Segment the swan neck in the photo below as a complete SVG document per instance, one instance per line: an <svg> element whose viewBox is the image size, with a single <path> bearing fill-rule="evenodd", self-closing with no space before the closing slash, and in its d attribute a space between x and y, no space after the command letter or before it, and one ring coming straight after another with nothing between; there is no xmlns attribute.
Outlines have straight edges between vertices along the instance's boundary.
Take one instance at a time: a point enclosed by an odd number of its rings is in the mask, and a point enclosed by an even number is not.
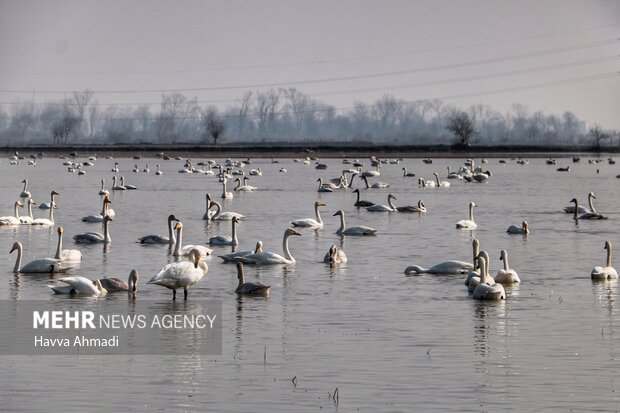
<svg viewBox="0 0 620 413"><path fill-rule="evenodd" d="M13 272L16 273L18 273L19 272L21 268L22 256L22 248L21 244L19 244L17 250L17 257L14 268Z"/></svg>
<svg viewBox="0 0 620 413"><path fill-rule="evenodd" d="M51 206L49 214L49 219L53 225L54 223L54 203L52 203Z"/></svg>
<svg viewBox="0 0 620 413"><path fill-rule="evenodd" d="M437 186L440 186L440 182L439 177L438 175L435 175Z"/></svg>
<svg viewBox="0 0 620 413"><path fill-rule="evenodd" d="M471 205L469 207L469 220L472 221L474 220L473 215L473 211L474 207L475 206Z"/></svg>
<svg viewBox="0 0 620 413"><path fill-rule="evenodd" d="M591 195L589 195L588 199L589 207L590 211L594 213L596 213L596 212L595 208L593 204L593 196Z"/></svg>
<svg viewBox="0 0 620 413"><path fill-rule="evenodd" d="M611 245L609 245L609 247L607 249L607 260L606 265L607 267L611 267L611 258L612 252Z"/></svg>
<svg viewBox="0 0 620 413"><path fill-rule="evenodd" d="M315 211L316 221L321 224L323 223L321 218L320 213L319 206L317 205L315 205Z"/></svg>
<svg viewBox="0 0 620 413"><path fill-rule="evenodd" d="M507 271L511 268L509 268L508 257L506 253L503 257L504 269L506 271Z"/></svg>
<svg viewBox="0 0 620 413"><path fill-rule="evenodd" d="M15 202L14 209L14 214L15 218L19 219L19 213L18 208L19 210L19 205L16 203Z"/></svg>
<svg viewBox="0 0 620 413"><path fill-rule="evenodd" d="M217 220L220 216L221 212L221 205L216 201L212 201L212 205L215 205L216 209L216 211L212 218L213 220Z"/></svg>
<svg viewBox="0 0 620 413"><path fill-rule="evenodd" d="M487 280L486 281L487 273L487 268L486 261L485 259L481 259L479 264L480 268L480 277L481 281L480 282L481 284L485 284Z"/></svg>
<svg viewBox="0 0 620 413"><path fill-rule="evenodd" d="M106 243L110 243L111 241L111 239L109 231L109 220L105 220L104 218L104 242ZM52 221L53 223L53 219L51 219Z"/></svg>
<svg viewBox="0 0 620 413"><path fill-rule="evenodd" d="M57 259L61 259L62 243L62 233L59 233L56 253L54 258Z"/></svg>
<svg viewBox="0 0 620 413"><path fill-rule="evenodd" d="M344 214L340 214L340 227L337 232L337 233L341 233L345 231L345 221Z"/></svg>
<svg viewBox="0 0 620 413"><path fill-rule="evenodd" d="M396 208L392 202L392 197L388 197L388 203L389 207L393 210L397 209Z"/></svg>
<svg viewBox="0 0 620 413"><path fill-rule="evenodd" d="M33 219L32 204L32 202L28 202L28 216L32 219ZM50 205L51 205L52 209L54 206L54 202L52 201Z"/></svg>
<svg viewBox="0 0 620 413"><path fill-rule="evenodd" d="M295 260L293 256L291 254L289 250L289 244L288 242L290 235L286 234L285 235L283 238L283 251L286 259L292 262L295 262Z"/></svg>
<svg viewBox="0 0 620 413"><path fill-rule="evenodd" d="M175 256L178 256L182 247L182 227L179 227L177 230L177 240L174 253Z"/></svg>
<svg viewBox="0 0 620 413"><path fill-rule="evenodd" d="M168 224L169 243L171 245L175 243L176 241L174 233L172 226L172 220L170 220L169 219Z"/></svg>
<svg viewBox="0 0 620 413"><path fill-rule="evenodd" d="M232 239L233 245L238 245L238 241L237 237L236 228L237 223L235 219L233 219L232 222Z"/></svg>

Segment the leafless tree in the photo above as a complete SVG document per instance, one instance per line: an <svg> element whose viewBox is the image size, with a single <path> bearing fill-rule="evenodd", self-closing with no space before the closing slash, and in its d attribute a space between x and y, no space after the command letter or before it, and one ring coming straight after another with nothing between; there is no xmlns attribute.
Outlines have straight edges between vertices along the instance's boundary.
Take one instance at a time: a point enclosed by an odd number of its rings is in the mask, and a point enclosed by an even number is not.
<svg viewBox="0 0 620 413"><path fill-rule="evenodd" d="M603 141L611 141L613 135L608 132L603 130L603 129L599 124L595 124L594 126L589 129L588 133L593 140L597 150L600 150L602 145L601 145Z"/></svg>
<svg viewBox="0 0 620 413"><path fill-rule="evenodd" d="M457 145L463 147L468 146L471 138L475 135L476 131L473 121L467 113L463 111L455 111L448 119L446 127L447 130L454 134L457 139Z"/></svg>
<svg viewBox="0 0 620 413"><path fill-rule="evenodd" d="M285 98L287 102L287 110L291 111L294 118L295 124L295 133L297 136L300 134L302 126L308 105L308 97L301 92L295 88L289 88L287 89L282 89L282 93Z"/></svg>
<svg viewBox="0 0 620 413"><path fill-rule="evenodd" d="M223 120L218 114L217 108L213 107L209 107L202 115L202 119L203 139L213 139L213 143L217 146L218 141L224 134L226 130L226 125Z"/></svg>

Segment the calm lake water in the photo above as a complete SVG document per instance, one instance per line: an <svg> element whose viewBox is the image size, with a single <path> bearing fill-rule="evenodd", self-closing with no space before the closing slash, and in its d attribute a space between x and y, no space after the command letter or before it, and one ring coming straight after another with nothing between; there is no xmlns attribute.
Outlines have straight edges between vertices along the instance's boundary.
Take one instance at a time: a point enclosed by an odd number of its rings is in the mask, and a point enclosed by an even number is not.
<svg viewBox="0 0 620 413"><path fill-rule="evenodd" d="M353 207L355 196L350 190L318 194L316 178L334 178L347 166L337 159L325 160L327 171L282 158L278 164L258 159L244 170L260 167L264 175L251 178L250 184L260 187L256 193L236 193L223 207L247 215L238 228L241 249L249 249L261 239L265 250L281 253L281 236L291 220L313 216L313 201L323 199L324 229L317 231L302 230L302 236L291 239L290 248L298 263L288 267L246 268L246 278L272 284L270 298L238 298L234 292L237 280L235 267L215 257L208 260L209 275L190 289L189 300L218 299L223 301L223 354L216 356L193 355L172 346L165 356L0 356L3 367L0 382L1 410L18 411L283 411L367 411L617 411L620 405L620 332L617 282L594 283L589 279L592 266L605 264L604 240L610 240L620 249L620 183L617 165L589 165L584 156L579 164L560 158L556 166L545 165L545 159L531 159L529 165L499 164L497 158L482 166L494 174L485 185L452 180L449 188L418 188L417 178L403 178L401 167L429 179L436 170L445 181L446 165L455 170L464 160L436 159L428 166L419 159L406 159L398 165L383 165L380 180L391 183L389 188L362 190L362 198L385 204L388 192L398 195L397 205L410 205L422 198L429 209L427 214L373 213ZM230 221L206 223L203 219L206 191L219 201L221 186L213 176L178 174L182 161L119 159L122 176L140 190L111 193L116 216L111 226L112 243L105 252L101 245L81 246L84 262L71 273L91 278L114 277L125 278L134 267L141 275L137 300L171 301L171 290L144 283L171 259L166 246L144 246L134 242L138 237L166 232L166 217L172 213L184 223L184 242L204 244L210 236L230 234ZM99 188L101 177L111 186L113 160L97 160L84 176L67 172L60 159L42 159L36 167L12 166L3 158L0 164L0 215L12 215L12 204L22 190L20 181L27 177L34 200L48 203L51 189L58 191L56 222L65 228L65 248L77 248L71 239L73 234L102 229L99 224L82 223L80 217L101 211ZM448 259L471 260L471 240L475 236L490 254L492 276L501 266L500 249L508 249L510 263L523 280L520 285L506 288L507 300L497 303L477 302L469 296L462 277L427 275L408 277L402 273L408 265L429 266ZM47 276L12 275L15 256L7 254L16 239L24 244L26 259L53 256L56 246L55 230L25 227L0 228L0 300L68 300L50 293ZM588 191L597 193L597 210L609 216L607 221L575 221L561 210L573 196L585 204ZM366 225L379 229L377 237L345 237L334 234L340 223L332 213L343 208L349 225ZM350 262L333 269L321 262L331 243L345 248ZM456 231L454 222L467 217L469 201L476 201L477 231ZM526 218L532 231L527 239L504 232L509 224L518 224ZM135 163L150 164L151 174L130 172ZM101 300L128 301L125 294L107 296ZM165 175L154 176L155 163L161 163ZM556 167L571 165L570 173L556 172ZM339 404L329 396L338 388ZM231 247L215 247L216 252L229 252ZM35 215L47 217L47 211L35 209Z"/></svg>

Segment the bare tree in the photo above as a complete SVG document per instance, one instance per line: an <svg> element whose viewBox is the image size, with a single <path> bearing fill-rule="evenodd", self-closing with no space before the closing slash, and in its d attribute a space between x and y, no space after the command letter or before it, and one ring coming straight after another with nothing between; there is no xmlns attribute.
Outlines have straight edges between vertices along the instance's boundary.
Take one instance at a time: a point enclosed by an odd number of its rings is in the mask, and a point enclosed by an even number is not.
<svg viewBox="0 0 620 413"><path fill-rule="evenodd" d="M399 114L402 109L402 102L390 95L388 94L382 96L379 100L377 100L373 108L373 113L379 122L380 132L384 137L389 130L395 126L398 119Z"/></svg>
<svg viewBox="0 0 620 413"><path fill-rule="evenodd" d="M9 127L11 133L18 137L20 142L23 142L27 131L34 123L36 115L34 105L31 103L22 104L21 102L16 102L11 105L11 121Z"/></svg>
<svg viewBox="0 0 620 413"><path fill-rule="evenodd" d="M224 134L226 130L226 125L223 120L218 114L217 108L213 107L209 107L202 115L202 123L203 135L204 139L213 139L214 144L217 145L218 141Z"/></svg>
<svg viewBox="0 0 620 413"><path fill-rule="evenodd" d="M308 106L308 98L301 92L295 88L290 88L286 89L282 89L282 93L287 101L287 106L293 114L295 122L295 132L297 136L299 135L304 119L305 112Z"/></svg>
<svg viewBox="0 0 620 413"><path fill-rule="evenodd" d="M448 119L447 124L445 128L452 133L453 133L458 140L456 146L463 147L469 146L470 139L477 133L473 121L467 113L463 111L455 111Z"/></svg>
<svg viewBox="0 0 620 413"><path fill-rule="evenodd" d="M238 139L242 139L245 131L245 127L247 122L247 115L249 108L250 104L250 100L253 92L249 91L244 93L243 97L240 100L238 104L237 115L237 135Z"/></svg>
<svg viewBox="0 0 620 413"><path fill-rule="evenodd" d="M68 136L74 129L78 127L79 123L79 119L77 116L69 115L65 115L61 120L52 127L52 135L53 143L57 145L66 145L68 142Z"/></svg>
<svg viewBox="0 0 620 413"><path fill-rule="evenodd" d="M76 137L80 134L84 120L86 107L93 96L94 92L87 88L84 92L73 92L73 96L76 116L78 123L74 127L74 133Z"/></svg>
<svg viewBox="0 0 620 413"><path fill-rule="evenodd" d="M95 133L99 119L99 110L98 106L96 104L89 106L88 111L89 138L90 137L91 139L95 134Z"/></svg>
<svg viewBox="0 0 620 413"><path fill-rule="evenodd" d="M590 128L588 133L593 140L593 141L598 151L601 149L601 143L604 141L611 141L613 135L603 130L599 124L595 124L594 126Z"/></svg>

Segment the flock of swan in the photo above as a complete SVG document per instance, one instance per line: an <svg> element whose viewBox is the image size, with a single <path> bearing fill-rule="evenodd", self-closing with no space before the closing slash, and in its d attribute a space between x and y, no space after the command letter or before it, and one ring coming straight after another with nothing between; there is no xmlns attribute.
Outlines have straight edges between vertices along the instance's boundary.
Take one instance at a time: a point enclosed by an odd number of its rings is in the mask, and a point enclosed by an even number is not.
<svg viewBox="0 0 620 413"><path fill-rule="evenodd" d="M204 220L231 221L230 235L220 235L209 238L207 245L183 244L183 223L172 214L167 217L167 235L147 235L138 239L140 244L157 244L169 246L176 261L166 264L145 283L159 285L172 290L174 301L177 289L184 289L184 299L188 299L188 289L207 276L209 268L205 260L214 254L213 246L239 246L237 226L242 224L245 215L231 211L222 211L222 205L207 193ZM480 242L474 238L472 262L448 260L426 268L416 265L409 266L404 270L407 275L431 274L435 275L454 274L464 275L468 291L475 300L499 300L507 298L504 285L522 282L517 272L509 267L507 250L501 250L499 259L504 263L494 278L489 275L490 257L488 252L480 249ZM245 282L244 265L293 265L296 261L289 248L289 238L302 235L295 228L321 230L325 227L319 210L327 206L321 199L314 202L314 217L292 220L282 236L282 254L263 250L262 240L257 241L255 248L218 255L224 262L236 264L238 280L237 294L269 295L270 286L260 282ZM370 159L375 169L363 171L358 160L356 168L344 169L338 177L328 180L318 179L318 192L351 191L357 195L353 206L374 213L427 213L424 201L419 200L416 205L398 206L393 202L398 200L396 193L388 193L386 205L360 199L362 191L352 188L355 176L359 176L367 188L388 188L390 183L378 181L371 184L369 180L381 177L381 161L374 157ZM137 270L131 269L127 281L116 278L89 279L81 276L64 276L49 286L55 294L103 295L123 291L136 296L139 277ZM81 251L63 249L63 226L57 228L57 249L54 257L35 259L22 265L25 250L19 241L14 242L10 253L17 252L13 273L19 274L46 273L53 274L70 272L82 259ZM211 161L199 164L203 169L196 169L191 160L186 160L183 168L177 172L184 174L200 173L219 177L222 187L221 199L234 199L234 192L253 192L259 188L248 184L249 179L241 168L251 162L229 160L223 165ZM110 191L135 190L135 186L127 185L122 176L118 182L114 175L111 190L105 188L105 180L101 178L101 212L81 218L84 223L102 223L103 232L88 232L72 235L75 244L111 244L111 227L116 213L111 207ZM32 208L35 203L28 188L28 180L22 180L23 187L18 199L13 205L13 215L0 217L0 227L27 226L37 225L55 227L54 211L57 207L56 198L62 194L51 190L49 203L41 203L38 208L49 210L47 218L34 218ZM448 167L447 179L460 179L474 183L485 183L492 176L491 172L476 168L473 160L469 160L455 172ZM588 207L579 204L575 197L563 211L572 214L574 219L600 220L608 218L597 212L594 206L595 194L591 192L588 196ZM376 236L380 231L365 225L346 226L344 210L340 209L332 215L339 217L340 227L334 232L340 236ZM612 246L611 241L605 241L604 247L607 252L606 266L594 266L590 274L593 280L617 280L618 275L611 262ZM348 262L346 253L332 244L322 261L332 266ZM474 219L474 210L477 206L473 201L468 203L468 217L455 223L456 230L475 230L478 226ZM450 188L450 182L440 180L438 172L433 172L434 179L417 178L420 188ZM523 220L521 225L508 225L506 233L527 236L530 232L527 221ZM228 191L227 182L235 176L237 185L232 192ZM264 173L259 167L248 172L250 176L260 176ZM403 167L403 179L417 176ZM326 170L327 164L317 163L315 169ZM19 216L19 209L27 207L27 215ZM119 173L119 163L115 162L112 172ZM164 174L158 164L154 175ZM132 172L139 172L139 166L135 164ZM143 171L150 174L148 163Z"/></svg>

